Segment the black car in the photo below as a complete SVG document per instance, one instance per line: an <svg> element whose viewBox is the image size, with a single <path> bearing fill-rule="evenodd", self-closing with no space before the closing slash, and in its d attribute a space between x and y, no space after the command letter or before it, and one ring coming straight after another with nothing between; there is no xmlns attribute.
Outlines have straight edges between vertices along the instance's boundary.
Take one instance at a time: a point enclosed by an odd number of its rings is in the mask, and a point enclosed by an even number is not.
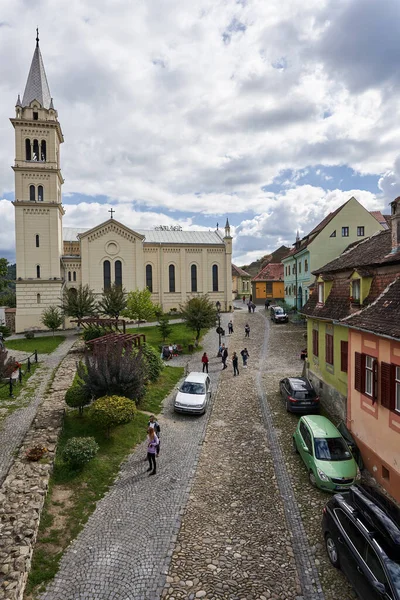
<svg viewBox="0 0 400 600"><path fill-rule="evenodd" d="M284 309L280 306L272 306L270 310L270 312L271 320L275 322L276 323L287 323L288 321L288 316Z"/></svg>
<svg viewBox="0 0 400 600"><path fill-rule="evenodd" d="M337 494L330 499L324 509L322 525L327 553L333 566L340 568L350 581L360 599L365 600L400 600L400 509L392 502L373 487L365 485L355 485L348 491Z"/></svg>
<svg viewBox="0 0 400 600"><path fill-rule="evenodd" d="M285 401L286 409L289 412L309 414L319 412L320 404L320 400L312 385L308 379L304 377L289 377L281 380L280 383L280 393Z"/></svg>

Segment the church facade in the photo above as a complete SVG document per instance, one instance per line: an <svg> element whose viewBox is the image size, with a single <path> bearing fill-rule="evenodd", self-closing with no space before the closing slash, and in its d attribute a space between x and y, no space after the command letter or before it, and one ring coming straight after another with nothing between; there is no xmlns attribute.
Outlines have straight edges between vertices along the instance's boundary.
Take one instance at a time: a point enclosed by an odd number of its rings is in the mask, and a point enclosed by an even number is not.
<svg viewBox="0 0 400 600"><path fill-rule="evenodd" d="M34 328L43 328L41 317L45 308L59 305L65 289L87 284L98 295L114 283L122 286L128 291L148 287L152 294L152 300L162 306L165 312L176 307L199 294L208 294L213 303L220 302L222 309L228 310L232 302L232 282L231 271L232 241L228 219L223 233L219 230L214 231L150 230L133 230L113 217L87 230L63 227L64 212L61 190L63 182L60 163L60 146L64 140L57 113L51 97L37 37L36 45L22 102L19 95L15 108L16 114L11 120L15 133L15 162L13 168L15 175L15 218L17 274L16 289L17 300L16 332Z"/></svg>

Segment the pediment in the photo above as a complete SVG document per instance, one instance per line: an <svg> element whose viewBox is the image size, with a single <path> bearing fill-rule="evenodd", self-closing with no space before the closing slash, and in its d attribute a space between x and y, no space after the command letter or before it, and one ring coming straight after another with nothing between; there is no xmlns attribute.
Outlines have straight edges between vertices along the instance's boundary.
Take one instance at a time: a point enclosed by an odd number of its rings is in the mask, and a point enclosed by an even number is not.
<svg viewBox="0 0 400 600"><path fill-rule="evenodd" d="M78 235L80 240L87 238L89 242L100 238L110 234L111 233L119 236L133 243L137 240L141 241L144 240L144 236L127 227L115 219L110 218L105 222L85 232Z"/></svg>

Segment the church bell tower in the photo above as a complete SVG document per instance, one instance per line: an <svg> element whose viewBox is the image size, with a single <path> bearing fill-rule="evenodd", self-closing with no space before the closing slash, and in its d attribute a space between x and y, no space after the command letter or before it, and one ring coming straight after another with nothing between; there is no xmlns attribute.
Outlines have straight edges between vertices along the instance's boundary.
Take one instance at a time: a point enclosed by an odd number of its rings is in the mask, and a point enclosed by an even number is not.
<svg viewBox="0 0 400 600"><path fill-rule="evenodd" d="M54 108L49 88L39 45L39 36L37 31L36 45L22 101L19 94L15 108L15 118L10 119L15 131L15 162L13 168L15 175L15 199L13 203L15 208L16 255L17 270L16 293L17 300L16 323L16 331L20 332L33 326L43 328L40 319L44 309L49 306L59 304L63 285L61 266L61 257L63 253L62 228L62 219L64 212L61 202L61 187L63 183L60 167L60 145L64 140L57 112Z"/></svg>

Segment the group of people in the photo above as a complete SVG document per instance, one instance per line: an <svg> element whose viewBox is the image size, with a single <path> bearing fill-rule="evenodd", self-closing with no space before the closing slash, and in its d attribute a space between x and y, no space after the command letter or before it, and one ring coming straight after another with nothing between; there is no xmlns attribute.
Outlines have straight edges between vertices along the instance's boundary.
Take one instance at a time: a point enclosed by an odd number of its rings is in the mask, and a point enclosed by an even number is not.
<svg viewBox="0 0 400 600"><path fill-rule="evenodd" d="M178 356L178 348L176 344L174 343L175 344L171 344L168 346L164 346L161 353L161 358L165 360L171 360L174 356Z"/></svg>
<svg viewBox="0 0 400 600"><path fill-rule="evenodd" d="M221 356L223 368L221 369L223 370L227 368L228 350L224 344L222 344L219 350L219 356ZM237 353L233 351L232 359L232 363L234 376L239 375L239 359ZM242 357L243 365L244 368L247 368L247 362L249 357L249 353L246 347L239 353ZM203 364L203 373L204 371L204 362ZM208 371L208 364L207 366L207 373ZM204 358L204 354L202 360L202 362ZM208 363L208 357L207 360Z"/></svg>

